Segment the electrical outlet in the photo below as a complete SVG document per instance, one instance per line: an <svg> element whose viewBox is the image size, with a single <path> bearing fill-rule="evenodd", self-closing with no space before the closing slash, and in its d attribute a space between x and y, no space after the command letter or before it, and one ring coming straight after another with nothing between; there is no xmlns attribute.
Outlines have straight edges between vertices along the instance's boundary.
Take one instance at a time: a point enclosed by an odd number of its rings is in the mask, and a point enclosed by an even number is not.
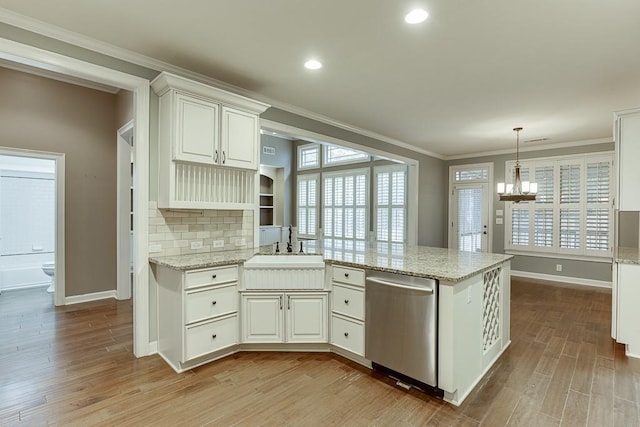
<svg viewBox="0 0 640 427"><path fill-rule="evenodd" d="M162 247L160 243L149 244L149 253L157 253L162 251Z"/></svg>
<svg viewBox="0 0 640 427"><path fill-rule="evenodd" d="M196 241L192 241L190 244L190 248L193 250L197 249L201 249L203 248L203 244L202 240L198 240Z"/></svg>
<svg viewBox="0 0 640 427"><path fill-rule="evenodd" d="M236 246L241 246L246 245L246 239L244 238L239 238L237 239L236 240Z"/></svg>
<svg viewBox="0 0 640 427"><path fill-rule="evenodd" d="M224 246L224 240L222 239L218 239L220 240L214 240L213 243L213 247L216 248L223 248Z"/></svg>
<svg viewBox="0 0 640 427"><path fill-rule="evenodd" d="M558 272L562 272L562 264L556 264L556 271Z"/></svg>
<svg viewBox="0 0 640 427"><path fill-rule="evenodd" d="M503 223L503 218L501 217L496 217L495 219L495 223L498 225L502 225Z"/></svg>

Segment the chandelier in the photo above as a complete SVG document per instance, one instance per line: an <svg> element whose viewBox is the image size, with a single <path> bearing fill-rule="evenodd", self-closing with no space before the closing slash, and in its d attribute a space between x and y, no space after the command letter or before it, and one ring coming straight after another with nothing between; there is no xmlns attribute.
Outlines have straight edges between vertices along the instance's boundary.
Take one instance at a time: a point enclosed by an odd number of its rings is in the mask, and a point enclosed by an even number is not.
<svg viewBox="0 0 640 427"><path fill-rule="evenodd" d="M520 127L513 128L517 135L517 144L515 168L515 178L513 184L506 184L503 182L497 183L497 191L500 201L509 201L517 203L524 201L535 201L537 190L537 182L521 181L519 157L519 132L524 128Z"/></svg>

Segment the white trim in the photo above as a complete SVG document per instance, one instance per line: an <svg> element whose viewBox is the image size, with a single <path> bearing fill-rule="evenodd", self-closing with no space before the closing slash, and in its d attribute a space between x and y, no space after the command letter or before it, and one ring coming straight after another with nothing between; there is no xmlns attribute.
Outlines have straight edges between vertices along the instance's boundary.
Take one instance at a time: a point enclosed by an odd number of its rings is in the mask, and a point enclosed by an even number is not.
<svg viewBox="0 0 640 427"><path fill-rule="evenodd" d="M487 248L486 252L491 253L493 249L494 215L494 194L492 188L495 187L494 176L494 166L493 162L484 162L480 163L453 165L449 166L448 212L447 235L448 245L449 249L453 247L453 224L455 220L453 216L454 200L453 196L456 185L472 184L479 184L483 185L483 196L486 200L487 218L488 223L487 228ZM455 182L455 172L459 170L472 169L485 168L489 171L487 179L464 181Z"/></svg>
<svg viewBox="0 0 640 427"><path fill-rule="evenodd" d="M511 270L511 276L524 278L544 280L549 281L593 287L608 288L612 288L612 282L566 276L553 275L540 273Z"/></svg>
<svg viewBox="0 0 640 427"><path fill-rule="evenodd" d="M609 137L601 138L578 141L573 141L561 143L548 144L544 145L526 146L520 148L519 152L531 152L573 147L593 145L608 143L613 143L613 138ZM516 150L511 148L509 149L496 150L449 156L444 156L444 160L448 161L453 160L473 158L477 157L494 156L508 154L515 154Z"/></svg>
<svg viewBox="0 0 640 427"><path fill-rule="evenodd" d="M66 297L65 302L66 305L70 305L82 303L107 299L112 298L116 299L116 291L112 290L108 291L104 291L93 293Z"/></svg>
<svg viewBox="0 0 640 427"><path fill-rule="evenodd" d="M122 213L123 205L123 201L128 201L124 204L129 206L130 192L129 186L127 186L127 193L122 195L122 189L123 179L133 184L130 180L131 179L130 172L132 152L133 148L130 142L125 138L125 134L134 130L133 119L120 128L117 132L116 138L117 152L117 171L116 224L116 281L117 299L122 300L131 298L131 288L130 283L131 271L130 260L132 256L128 249L123 255L122 246L123 244L122 239L126 234L127 248L132 246L130 241L132 238L130 219L130 212ZM129 159L125 169L121 163L123 144L129 147L127 150ZM129 217L124 221L123 215Z"/></svg>
<svg viewBox="0 0 640 427"><path fill-rule="evenodd" d="M65 229L65 154L9 147L0 147L0 155L18 156L52 160L55 161L55 187L56 191L55 218L55 253L54 258L55 262L54 289L54 305L60 306L65 304Z"/></svg>
<svg viewBox="0 0 640 427"><path fill-rule="evenodd" d="M375 139L406 149L440 159L445 161L445 156L431 151L414 146L402 141L345 123L330 118L293 105L266 97L260 94L165 62L85 36L14 12L4 8L0 8L0 21L32 32L122 60L141 66L162 72L167 71L186 77L257 100L267 103L274 107L320 122Z"/></svg>
<svg viewBox="0 0 640 427"><path fill-rule="evenodd" d="M298 145L296 149L296 171L304 171L309 170L320 169L321 167L322 145L318 143L307 143L309 144ZM311 166L301 166L301 151L308 149L313 148L317 150L318 157L318 161L317 165Z"/></svg>
<svg viewBox="0 0 640 427"><path fill-rule="evenodd" d="M0 39L0 58L35 66L64 74L133 91L135 128L134 133L135 144L134 149L134 158L138 160L134 175L134 186L136 190L136 196L134 200L134 229L141 231L135 234L134 249L134 327L133 332L134 354L138 357L149 355L149 282L148 249L149 151L149 80L69 57L5 39ZM59 252L64 253L64 248ZM59 260L55 259L58 266Z"/></svg>

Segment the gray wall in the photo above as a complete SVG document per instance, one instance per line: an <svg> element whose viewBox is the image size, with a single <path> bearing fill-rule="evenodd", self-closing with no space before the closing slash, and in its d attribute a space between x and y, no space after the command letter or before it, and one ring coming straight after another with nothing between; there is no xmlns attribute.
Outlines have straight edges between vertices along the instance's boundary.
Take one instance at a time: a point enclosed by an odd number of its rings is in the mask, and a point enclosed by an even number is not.
<svg viewBox="0 0 640 427"><path fill-rule="evenodd" d="M133 119L133 92L126 90L120 90L116 95L116 125L118 129L119 129Z"/></svg>
<svg viewBox="0 0 640 427"><path fill-rule="evenodd" d="M116 289L116 96L110 94L7 69L0 68L0 127L2 131L0 145L4 146L65 154L65 247L66 297Z"/></svg>
<svg viewBox="0 0 640 427"><path fill-rule="evenodd" d="M262 134L260 148L260 164L284 169L284 198L283 223L278 225L285 226L293 223L293 203L295 191L295 180L292 174L292 168L295 168L294 144L290 140L266 134ZM267 146L275 148L275 155L270 155L264 154L262 150L263 146Z"/></svg>
<svg viewBox="0 0 640 427"><path fill-rule="evenodd" d="M375 149L417 160L419 164L419 186L418 223L418 244L427 246L442 247L446 246L447 196L447 165L445 161L387 143L362 135L326 124L272 107L260 116L266 119L347 141L359 145L361 150Z"/></svg>
<svg viewBox="0 0 640 427"><path fill-rule="evenodd" d="M620 211L618 214L618 246L623 247L637 248L640 247L640 212L636 211Z"/></svg>
<svg viewBox="0 0 640 427"><path fill-rule="evenodd" d="M516 256L512 262L512 269L519 271L588 279L604 281L611 281L612 277L610 263L570 260L559 257L553 258L522 256ZM481 163L492 163L494 168L494 181L491 185L493 198L493 213L494 217L492 245L494 253L504 253L504 225L495 225L495 210L504 208L504 202L500 202L495 191L495 182L505 182L505 161L515 160L515 154L487 156L448 161L447 166ZM573 155L571 154L595 153L614 150L614 142L608 143L547 150L520 152L520 159ZM562 264L563 272L556 272L556 264Z"/></svg>

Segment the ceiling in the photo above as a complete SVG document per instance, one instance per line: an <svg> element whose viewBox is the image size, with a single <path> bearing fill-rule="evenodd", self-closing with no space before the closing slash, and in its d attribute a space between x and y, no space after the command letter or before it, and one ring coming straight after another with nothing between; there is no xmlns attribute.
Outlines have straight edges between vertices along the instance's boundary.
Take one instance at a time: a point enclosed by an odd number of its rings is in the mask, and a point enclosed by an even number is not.
<svg viewBox="0 0 640 427"><path fill-rule="evenodd" d="M514 126L524 127L520 140L550 138L533 144L556 144L612 138L612 111L640 106L640 1L528 0L348 0L301 1L297 0L193 0L188 2L112 0L107 2L31 0L0 0L0 6L16 13L244 88L281 106L290 105L445 156L451 156L515 148ZM431 14L424 23L412 26L404 23L403 16L416 5L424 8ZM302 67L310 56L319 59L325 66L313 72Z"/></svg>

